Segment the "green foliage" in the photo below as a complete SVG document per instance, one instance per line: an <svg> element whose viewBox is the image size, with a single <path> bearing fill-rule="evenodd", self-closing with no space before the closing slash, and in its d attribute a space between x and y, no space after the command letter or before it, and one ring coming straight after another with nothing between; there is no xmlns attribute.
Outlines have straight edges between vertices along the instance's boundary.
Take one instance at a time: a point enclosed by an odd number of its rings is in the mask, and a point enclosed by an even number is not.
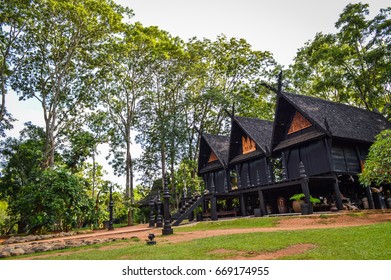
<svg viewBox="0 0 391 280"><path fill-rule="evenodd" d="M31 13L29 5L31 1L27 0L20 0L16 1L8 0L0 0L1 13L0 14L0 95L0 136L5 137L5 131L13 128L12 122L15 121L10 112L7 111L6 102L6 95L8 95L10 78L19 65L19 61L15 54L17 52L19 40L24 30L30 14Z"/></svg>
<svg viewBox="0 0 391 280"><path fill-rule="evenodd" d="M391 184L391 140L390 142L391 134L391 130L383 130L380 134L376 136L376 141L371 145L369 149L369 153L366 159L363 171L359 176L359 180L363 185L368 186L374 185L377 186L384 184Z"/></svg>
<svg viewBox="0 0 391 280"><path fill-rule="evenodd" d="M390 106L391 94L389 85L390 81L391 62L390 64L391 50L390 46L391 36L389 31L391 24L391 7L382 10L373 18L369 20L369 4L355 3L346 6L335 25L338 29L337 34L326 34L318 33L312 41L306 43L304 47L299 50L293 64L290 68L290 76L294 89L304 94L312 95L339 102L348 103L371 110L379 110L385 115L391 116Z"/></svg>
<svg viewBox="0 0 391 280"><path fill-rule="evenodd" d="M91 214L92 202L88 197L84 190L82 181L77 177L62 169L55 170L47 169L40 174L34 177L34 181L30 181L23 185L16 188L6 181L9 191L16 191L14 199L9 201L9 207L11 214L20 217L19 225L24 227L19 229L20 231L31 232L41 232L55 230L69 230L69 229L82 226L84 222L90 218L89 213Z"/></svg>
<svg viewBox="0 0 391 280"><path fill-rule="evenodd" d="M305 197L304 193L300 193L298 194L294 194L291 198L290 196L290 200L292 200L299 201L304 199ZM310 195L310 201L313 205L314 204L322 202L319 200L321 199L315 198Z"/></svg>
<svg viewBox="0 0 391 280"><path fill-rule="evenodd" d="M0 236L12 233L16 233L15 229L16 227L16 217L9 216L8 203L5 201L0 200Z"/></svg>
<svg viewBox="0 0 391 280"><path fill-rule="evenodd" d="M36 210L28 215L23 217L28 226L28 230L34 231L43 230L50 230L56 227L61 230L68 230L72 228L81 227L83 224L91 219L90 215L93 204L84 189L84 185L82 180L65 169L59 169L53 170L49 169L43 171L40 177L36 178L36 184L32 184L28 186L23 190L21 199L19 205L24 209L28 205L35 205Z"/></svg>
<svg viewBox="0 0 391 280"><path fill-rule="evenodd" d="M174 177L175 177L176 182L175 184L176 188L176 192L180 193L181 196L185 191L186 189L187 193L193 194L196 192L201 193L202 189L201 187L203 182L202 179L197 176L193 176L193 175L192 171L197 169L197 162L193 161L182 161L177 169L177 170Z"/></svg>
<svg viewBox="0 0 391 280"><path fill-rule="evenodd" d="M20 96L21 100L33 98L39 101L42 107L45 124L45 136L44 157L41 165L47 168L54 166L54 154L57 148L57 141L61 134L76 120L81 121L80 117L84 112L86 107L94 109L94 99L90 90L94 74L93 66L94 48L120 29L122 16L116 12L111 1L83 0L79 1L67 0L31 0L31 13L18 42L16 57L20 60L19 67L11 78L11 86Z"/></svg>
<svg viewBox="0 0 391 280"><path fill-rule="evenodd" d="M91 219L92 201L88 196L84 188L86 182L80 177L73 174L65 168L59 166L53 169L41 169L41 161L43 157L44 133L41 128L28 124L26 129L22 131L20 139L8 138L2 142L1 156L4 162L0 184L0 195L8 204L8 209L9 215L18 219L18 231L38 232L50 230L68 230L74 227L80 226L86 221Z"/></svg>

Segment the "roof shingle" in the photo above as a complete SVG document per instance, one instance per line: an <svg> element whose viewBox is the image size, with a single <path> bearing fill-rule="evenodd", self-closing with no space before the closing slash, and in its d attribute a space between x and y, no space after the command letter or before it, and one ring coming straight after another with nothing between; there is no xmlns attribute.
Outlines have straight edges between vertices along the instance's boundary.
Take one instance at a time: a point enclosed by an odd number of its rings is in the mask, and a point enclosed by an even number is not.
<svg viewBox="0 0 391 280"><path fill-rule="evenodd" d="M262 150L266 155L270 150L271 141L273 126L273 122L254 118L243 117L235 116L234 118L239 125L255 142Z"/></svg>
<svg viewBox="0 0 391 280"><path fill-rule="evenodd" d="M217 157L224 167L226 166L228 162L229 142L229 137L225 136L217 135L206 134L206 133L202 135L209 146L216 155Z"/></svg>

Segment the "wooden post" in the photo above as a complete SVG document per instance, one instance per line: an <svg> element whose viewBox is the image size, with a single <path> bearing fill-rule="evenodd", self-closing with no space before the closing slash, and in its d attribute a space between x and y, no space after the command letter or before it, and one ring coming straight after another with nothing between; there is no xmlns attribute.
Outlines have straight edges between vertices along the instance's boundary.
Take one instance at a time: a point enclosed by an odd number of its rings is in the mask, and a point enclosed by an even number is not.
<svg viewBox="0 0 391 280"><path fill-rule="evenodd" d="M303 162L301 160L299 167L299 172L300 176L302 179L301 184L302 192L304 193L305 197L305 201L308 206L308 214L312 214L313 213L313 209L312 204L310 200L310 194L309 190L308 181L309 181L307 176Z"/></svg>
<svg viewBox="0 0 391 280"><path fill-rule="evenodd" d="M240 188L242 187L242 182L241 178L240 169L238 164L236 164L235 169L236 169L237 179L237 187Z"/></svg>
<svg viewBox="0 0 391 280"><path fill-rule="evenodd" d="M274 177L272 165L271 161L266 159L265 157L266 170L267 178L268 183L272 183L274 181Z"/></svg>
<svg viewBox="0 0 391 280"><path fill-rule="evenodd" d="M227 192L232 189L231 182L230 174L230 170L228 168L226 171L226 185L224 187L226 188L224 189L226 193Z"/></svg>
<svg viewBox="0 0 391 280"><path fill-rule="evenodd" d="M241 194L240 197L240 205L241 209L242 217L246 216L246 207L244 198L244 194Z"/></svg>
<svg viewBox="0 0 391 280"><path fill-rule="evenodd" d="M339 210L343 210L342 197L339 187L338 180L336 176L335 177L334 186L334 190L336 198L336 206Z"/></svg>
<svg viewBox="0 0 391 280"><path fill-rule="evenodd" d="M289 178L288 177L286 166L285 157L283 150L281 153L282 157L281 160L282 158L282 177L283 181L285 181Z"/></svg>
<svg viewBox="0 0 391 280"><path fill-rule="evenodd" d="M226 199L226 203L227 207L228 210L232 210L232 206L233 202L232 204L232 199Z"/></svg>
<svg viewBox="0 0 391 280"><path fill-rule="evenodd" d="M262 190L258 190L258 194L259 198L260 208L264 216L265 215L267 214L266 206L264 200L263 192Z"/></svg>
<svg viewBox="0 0 391 280"><path fill-rule="evenodd" d="M372 195L372 191L371 191L370 187L366 187L365 190L366 188L366 192L368 200L369 208L371 209L375 209L374 203Z"/></svg>
<svg viewBox="0 0 391 280"><path fill-rule="evenodd" d="M211 218L212 220L216 220L218 219L217 214L217 200L216 195L212 194L210 199L211 201Z"/></svg>

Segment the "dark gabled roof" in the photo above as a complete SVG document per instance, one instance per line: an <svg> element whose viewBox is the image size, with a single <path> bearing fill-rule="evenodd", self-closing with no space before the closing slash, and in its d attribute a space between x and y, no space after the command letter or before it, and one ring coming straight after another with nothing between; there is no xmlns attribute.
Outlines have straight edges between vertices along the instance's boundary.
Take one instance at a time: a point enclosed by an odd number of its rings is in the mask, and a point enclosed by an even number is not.
<svg viewBox="0 0 391 280"><path fill-rule="evenodd" d="M316 123L324 132L332 136L347 139L371 143L375 141L375 136L383 130L391 127L391 124L380 114L356 107L308 96L300 95L284 92L280 95L284 98L311 121Z"/></svg>
<svg viewBox="0 0 391 280"><path fill-rule="evenodd" d="M273 122L259 119L253 118L234 116L234 120L243 130L246 134L254 140L257 145L266 156L270 150L271 138L272 136Z"/></svg>
<svg viewBox="0 0 391 280"><path fill-rule="evenodd" d="M206 141L217 157L224 167L225 166L226 166L228 162L229 140L229 137L219 135L203 134L203 136Z"/></svg>
<svg viewBox="0 0 391 280"><path fill-rule="evenodd" d="M225 136L217 135L206 134L206 133L201 135L201 141L204 140L209 147L215 154L220 164L216 165L216 163L210 163L209 165L214 169L220 165L224 168L226 167L228 163L229 141L229 137ZM205 168L209 166L204 167L200 166L199 166L199 172L200 172L202 168ZM201 163L200 161L199 164Z"/></svg>

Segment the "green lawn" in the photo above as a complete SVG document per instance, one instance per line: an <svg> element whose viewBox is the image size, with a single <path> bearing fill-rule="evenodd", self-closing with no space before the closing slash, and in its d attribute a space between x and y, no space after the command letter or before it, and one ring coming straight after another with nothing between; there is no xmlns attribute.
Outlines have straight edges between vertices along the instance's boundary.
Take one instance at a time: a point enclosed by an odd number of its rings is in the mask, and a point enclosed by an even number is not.
<svg viewBox="0 0 391 280"><path fill-rule="evenodd" d="M162 244L161 242L165 237L158 237L156 246L147 246L144 241L136 240L121 241L104 245L97 245L74 249L52 252L49 258L46 254L45 259L77 260L102 260L135 259L139 260L148 259L170 260L179 259L183 260L192 259L228 259L239 252L252 254L279 250L295 244L308 243L314 244L315 248L303 254L286 257L285 259L348 260L358 259L363 260L391 260L391 222L374 225L334 229L316 229L310 230L239 234L207 238L175 244ZM58 255L59 253L66 251L67 255ZM40 255L36 254L37 260Z"/></svg>
<svg viewBox="0 0 391 280"><path fill-rule="evenodd" d="M180 227L174 229L175 232L187 232L203 230L211 230L237 228L255 228L274 227L278 222L280 218L272 217L264 217L260 218L241 218L225 220L211 221L207 221L186 226Z"/></svg>

